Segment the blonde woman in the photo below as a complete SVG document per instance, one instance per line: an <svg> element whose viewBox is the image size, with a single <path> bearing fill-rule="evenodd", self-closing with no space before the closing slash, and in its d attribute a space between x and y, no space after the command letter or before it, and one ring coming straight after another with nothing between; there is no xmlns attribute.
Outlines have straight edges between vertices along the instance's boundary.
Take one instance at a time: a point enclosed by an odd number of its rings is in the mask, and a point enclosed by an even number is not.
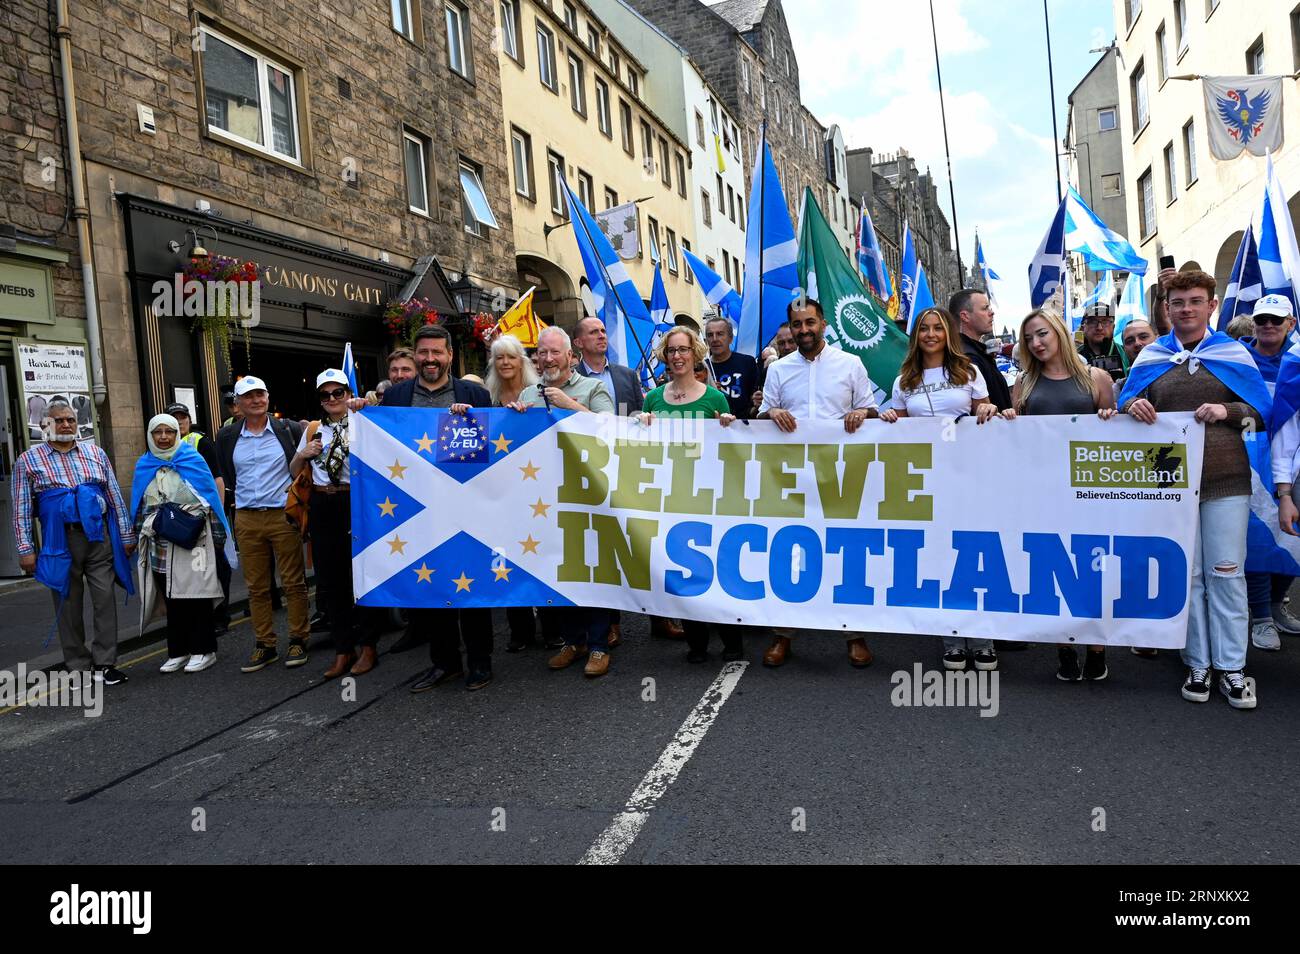
<svg viewBox="0 0 1300 954"><path fill-rule="evenodd" d="M1013 406L1020 415L1069 415L1090 414L1115 409L1115 397L1110 375L1104 370L1087 366L1074 347L1072 338L1059 316L1049 310L1030 311L1022 323L1019 334L1018 357L1022 371L1013 389ZM1075 647L1063 644L1058 648L1059 664L1057 678L1063 681L1099 681L1108 677L1104 646L1090 645L1081 671Z"/></svg>
<svg viewBox="0 0 1300 954"><path fill-rule="evenodd" d="M486 384L494 406L501 407L516 402L524 389L538 382L538 373L519 339L509 335L502 335L493 341L490 348Z"/></svg>

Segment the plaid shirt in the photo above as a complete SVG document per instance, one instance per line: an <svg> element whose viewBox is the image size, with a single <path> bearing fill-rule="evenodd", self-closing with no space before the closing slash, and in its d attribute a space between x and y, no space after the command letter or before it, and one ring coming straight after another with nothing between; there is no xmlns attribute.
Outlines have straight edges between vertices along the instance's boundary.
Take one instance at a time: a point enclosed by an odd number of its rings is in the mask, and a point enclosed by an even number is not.
<svg viewBox="0 0 1300 954"><path fill-rule="evenodd" d="M19 555L28 555L35 552L33 530L36 496L52 488L74 488L83 483L97 484L104 492L124 545L135 544L136 537L118 484L107 456L98 445L78 443L69 453L56 451L48 444L36 445L19 456L14 466L13 479L16 495L13 524Z"/></svg>

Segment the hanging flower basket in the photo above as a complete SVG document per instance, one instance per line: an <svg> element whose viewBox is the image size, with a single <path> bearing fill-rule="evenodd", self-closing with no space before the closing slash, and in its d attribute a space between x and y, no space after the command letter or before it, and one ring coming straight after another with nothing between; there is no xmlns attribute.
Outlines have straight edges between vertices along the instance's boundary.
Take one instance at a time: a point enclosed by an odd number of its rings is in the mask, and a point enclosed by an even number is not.
<svg viewBox="0 0 1300 954"><path fill-rule="evenodd" d="M223 358L228 368L232 367L230 345L235 329L239 329L245 345L246 356L251 363L250 320L258 299L259 270L256 263L218 255L190 258L182 271L187 290L192 282L197 282L202 294L203 308L191 327L191 331L201 330L211 344L214 352Z"/></svg>
<svg viewBox="0 0 1300 954"><path fill-rule="evenodd" d="M486 350L488 345L496 335L498 320L494 315L486 312L479 312L473 316L469 344L479 350Z"/></svg>
<svg viewBox="0 0 1300 954"><path fill-rule="evenodd" d="M416 333L424 325L445 324L436 309L426 297L406 300L391 300L386 304L382 317L386 330L395 343L410 347Z"/></svg>

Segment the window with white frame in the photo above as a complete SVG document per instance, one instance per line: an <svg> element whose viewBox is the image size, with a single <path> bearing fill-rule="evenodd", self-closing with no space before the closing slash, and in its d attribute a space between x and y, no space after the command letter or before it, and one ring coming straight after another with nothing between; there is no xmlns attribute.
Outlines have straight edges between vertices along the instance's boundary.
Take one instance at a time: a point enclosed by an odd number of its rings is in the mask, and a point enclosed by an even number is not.
<svg viewBox="0 0 1300 954"><path fill-rule="evenodd" d="M566 26L575 34L578 32L578 24L577 13L574 5L566 0L563 6L563 15Z"/></svg>
<svg viewBox="0 0 1300 954"><path fill-rule="evenodd" d="M681 197L685 198L687 194L686 171L685 159L681 153L677 153L675 157L677 178L677 189L678 193Z"/></svg>
<svg viewBox="0 0 1300 954"><path fill-rule="evenodd" d="M203 71L205 113L209 132L264 152L301 163L295 76L293 70L236 41L203 27L204 41L200 46Z"/></svg>
<svg viewBox="0 0 1300 954"><path fill-rule="evenodd" d="M1141 237L1145 239L1154 233L1156 229L1156 217L1153 178L1150 167L1139 177L1138 184L1140 201L1139 206L1140 231Z"/></svg>
<svg viewBox="0 0 1300 954"><path fill-rule="evenodd" d="M685 281L689 284L694 284L694 278L692 270L689 266L684 269L684 275ZM683 252L691 252L690 240L684 237L681 240L681 245Z"/></svg>
<svg viewBox="0 0 1300 954"><path fill-rule="evenodd" d="M604 189L604 206L605 210L615 207L619 204L618 193L608 187Z"/></svg>
<svg viewBox="0 0 1300 954"><path fill-rule="evenodd" d="M1196 148L1194 120L1190 120L1183 126L1182 135L1185 161L1186 187L1197 181Z"/></svg>
<svg viewBox="0 0 1300 954"><path fill-rule="evenodd" d="M1264 43L1262 35L1248 50L1246 54L1247 72L1250 75L1262 75L1264 72Z"/></svg>
<svg viewBox="0 0 1300 954"><path fill-rule="evenodd" d="M1164 147L1163 154L1167 199L1167 204L1171 204L1177 199L1177 185L1176 166L1174 152L1174 146L1171 141Z"/></svg>
<svg viewBox="0 0 1300 954"><path fill-rule="evenodd" d="M599 58L600 42L600 38L599 33L595 26L589 24L587 31L587 46L594 56Z"/></svg>
<svg viewBox="0 0 1300 954"><path fill-rule="evenodd" d="M1158 83L1163 84L1167 79L1169 74L1166 32L1165 26L1162 22L1155 33L1156 42L1158 74Z"/></svg>
<svg viewBox="0 0 1300 954"><path fill-rule="evenodd" d="M413 0L390 0L391 4L392 22L393 29L408 40L415 42L415 30L414 13L412 8Z"/></svg>
<svg viewBox="0 0 1300 954"><path fill-rule="evenodd" d="M701 207L703 226L712 228L712 212L711 197L706 189L701 188L702 205Z"/></svg>
<svg viewBox="0 0 1300 954"><path fill-rule="evenodd" d="M1174 0L1175 35L1177 54L1179 59L1188 48L1187 29L1187 0Z"/></svg>
<svg viewBox="0 0 1300 954"><path fill-rule="evenodd" d="M1133 127L1136 136L1147 124L1149 120L1147 90L1144 64L1140 59L1130 78L1130 83L1133 117Z"/></svg>
<svg viewBox="0 0 1300 954"><path fill-rule="evenodd" d="M664 138L660 136L659 140L660 162L660 169L661 179L664 185L671 188L672 184L672 170L670 158L670 153L668 141Z"/></svg>
<svg viewBox="0 0 1300 954"><path fill-rule="evenodd" d="M557 79L555 73L555 52L554 35L549 29L539 23L537 27L538 67L540 82L553 92L558 92Z"/></svg>
<svg viewBox="0 0 1300 954"><path fill-rule="evenodd" d="M750 77L750 65L748 59L742 55L741 60L741 76L743 89L747 95L751 92Z"/></svg>
<svg viewBox="0 0 1300 954"><path fill-rule="evenodd" d="M672 274L677 274L679 270L678 251L677 238L673 230L671 228L666 229L667 247L667 262L669 270Z"/></svg>
<svg viewBox="0 0 1300 954"><path fill-rule="evenodd" d="M535 194L533 190L533 172L531 139L530 135L513 126L511 135L512 143L512 156L516 193L530 199L535 199Z"/></svg>
<svg viewBox="0 0 1300 954"><path fill-rule="evenodd" d="M406 184L409 210L424 215L429 215L428 162L429 148L428 141L422 137L404 129L403 138Z"/></svg>
<svg viewBox="0 0 1300 954"><path fill-rule="evenodd" d="M629 66L627 73L629 89L633 96L640 99L640 74L633 68Z"/></svg>
<svg viewBox="0 0 1300 954"><path fill-rule="evenodd" d="M564 197L564 158L553 151L548 150L547 156L551 211L562 218L568 218L567 203Z"/></svg>
<svg viewBox="0 0 1300 954"><path fill-rule="evenodd" d="M500 0L501 34L502 49L508 55L517 61L521 61L518 41L520 17L519 8L519 0Z"/></svg>
<svg viewBox="0 0 1300 954"><path fill-rule="evenodd" d="M594 208L594 183L591 175L579 169L577 173L578 193L578 199L586 209L591 210Z"/></svg>
<svg viewBox="0 0 1300 954"><path fill-rule="evenodd" d="M661 246L659 224L654 218L647 216L649 241L652 261L658 260Z"/></svg>
<svg viewBox="0 0 1300 954"><path fill-rule="evenodd" d="M620 132L623 149L629 155L634 155L633 126L633 119L631 107L626 101L620 98Z"/></svg>
<svg viewBox="0 0 1300 954"><path fill-rule="evenodd" d="M460 161L459 177L460 181L464 227L466 231L479 236L485 235L485 228L498 229L499 225L490 205L482 180L482 170L479 165L462 157Z"/></svg>
<svg viewBox="0 0 1300 954"><path fill-rule="evenodd" d="M610 110L610 96L608 84L598 77L594 79L595 84L598 125L600 132L608 138L612 138L612 124Z"/></svg>
<svg viewBox="0 0 1300 954"><path fill-rule="evenodd" d="M1098 110L1098 127L1099 131L1109 131L1117 128L1117 111L1115 107L1109 107Z"/></svg>
<svg viewBox="0 0 1300 954"><path fill-rule="evenodd" d="M456 73L467 78L471 78L471 72L469 56L469 46L470 26L468 10L457 3L447 2L444 7L448 48L448 65Z"/></svg>
<svg viewBox="0 0 1300 954"><path fill-rule="evenodd" d="M568 56L569 88L572 110L585 118L587 114L585 78L585 65L580 58L571 52Z"/></svg>
<svg viewBox="0 0 1300 954"><path fill-rule="evenodd" d="M698 145L702 148L705 147L705 135L704 120L703 116L698 109L695 112L695 121L697 140Z"/></svg>

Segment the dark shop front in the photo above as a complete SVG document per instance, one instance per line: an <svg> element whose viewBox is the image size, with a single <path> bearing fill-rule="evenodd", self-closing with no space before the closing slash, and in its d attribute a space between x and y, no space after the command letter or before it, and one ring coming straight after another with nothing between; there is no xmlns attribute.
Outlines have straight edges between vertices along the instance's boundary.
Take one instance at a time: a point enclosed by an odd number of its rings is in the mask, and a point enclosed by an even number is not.
<svg viewBox="0 0 1300 954"><path fill-rule="evenodd" d="M225 416L220 397L241 375L254 374L267 382L273 414L307 420L319 415L314 382L322 369L342 366L345 343L351 341L360 388L371 390L386 372L383 359L393 343L381 317L388 302L411 297L426 298L451 325L461 323L455 296L443 271L432 257L420 259L413 270L133 195L119 196L124 212L142 394L146 408L159 410L175 401L193 408L198 428L213 434ZM259 292L255 312L230 331L228 364L220 338L205 332L199 319L185 309L183 272L192 261L220 262L219 257L255 264ZM248 315L232 297L225 313Z"/></svg>

